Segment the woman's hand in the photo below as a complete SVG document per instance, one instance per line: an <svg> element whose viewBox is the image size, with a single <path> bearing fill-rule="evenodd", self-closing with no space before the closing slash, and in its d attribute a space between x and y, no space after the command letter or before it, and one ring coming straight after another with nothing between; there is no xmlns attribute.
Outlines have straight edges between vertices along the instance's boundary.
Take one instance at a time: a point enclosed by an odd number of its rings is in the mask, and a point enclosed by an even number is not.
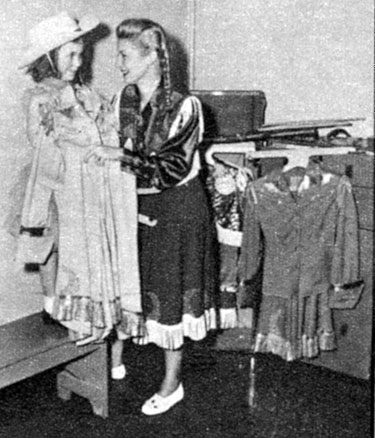
<svg viewBox="0 0 375 438"><path fill-rule="evenodd" d="M103 165L107 161L119 161L123 154L122 150L118 147L102 146L96 146L90 150L86 155L83 162L87 162L93 160L99 165Z"/></svg>

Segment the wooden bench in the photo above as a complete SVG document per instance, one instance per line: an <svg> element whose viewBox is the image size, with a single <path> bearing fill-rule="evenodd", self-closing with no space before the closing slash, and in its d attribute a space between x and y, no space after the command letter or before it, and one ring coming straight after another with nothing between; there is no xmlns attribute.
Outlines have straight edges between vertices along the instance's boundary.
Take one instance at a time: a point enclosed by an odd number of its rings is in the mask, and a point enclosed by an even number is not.
<svg viewBox="0 0 375 438"><path fill-rule="evenodd" d="M78 347L69 338L67 329L57 324L45 325L42 320L40 313L13 321L0 327L0 388L10 385L59 365L63 365L62 370L57 375L57 392L59 397L64 400L69 400L73 392L86 398L90 401L94 413L103 417L108 417L108 364L107 343L93 344Z"/></svg>

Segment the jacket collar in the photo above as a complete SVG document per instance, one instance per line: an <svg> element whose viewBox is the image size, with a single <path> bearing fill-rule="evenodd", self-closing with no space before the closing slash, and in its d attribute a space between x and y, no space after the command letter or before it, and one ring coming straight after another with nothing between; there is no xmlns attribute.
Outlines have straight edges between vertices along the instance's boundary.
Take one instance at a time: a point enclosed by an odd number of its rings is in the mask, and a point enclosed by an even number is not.
<svg viewBox="0 0 375 438"><path fill-rule="evenodd" d="M271 172L265 176L267 183L271 183L275 185L280 191L285 192L290 192L290 182L293 177L301 177L301 184L304 182L307 188L313 186L317 186L321 185L323 177L323 172L320 164L312 161L311 160L306 168L299 167L293 168L285 172L284 172L282 168L278 168ZM305 188L305 186L302 186L301 189ZM308 179L308 184L305 183Z"/></svg>

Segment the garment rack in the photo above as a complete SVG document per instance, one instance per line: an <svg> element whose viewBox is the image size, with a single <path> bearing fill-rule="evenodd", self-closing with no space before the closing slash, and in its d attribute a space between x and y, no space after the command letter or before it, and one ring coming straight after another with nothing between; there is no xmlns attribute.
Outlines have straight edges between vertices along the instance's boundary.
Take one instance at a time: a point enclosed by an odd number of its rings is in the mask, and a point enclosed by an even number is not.
<svg viewBox="0 0 375 438"><path fill-rule="evenodd" d="M210 165L215 166L216 162L214 156L216 154L235 153L244 154L247 160L251 160L263 158L287 158L286 170L297 166L306 167L310 158L314 156L337 155L344 155L348 153L353 153L357 151L355 147L351 146L314 147L289 144L283 144L283 148L260 150L256 150L256 142L242 142L244 143L214 144L209 147L205 154L206 162Z"/></svg>
<svg viewBox="0 0 375 438"><path fill-rule="evenodd" d="M247 160L252 160L264 158L285 158L288 160L283 169L286 170L296 167L306 167L311 157L316 156L339 155L343 155L357 152L356 148L352 146L315 147L290 144L283 144L283 148L260 150L256 150L256 143L249 140L248 142L221 144L214 144L209 147L205 153L205 157L207 164L215 166L217 162L214 158L215 154L244 154ZM255 369L255 356L251 353L249 365L249 380L248 397L247 401L250 408L256 407L255 398L255 380L256 376ZM250 330L254 331L255 327ZM220 157L220 161L223 161Z"/></svg>

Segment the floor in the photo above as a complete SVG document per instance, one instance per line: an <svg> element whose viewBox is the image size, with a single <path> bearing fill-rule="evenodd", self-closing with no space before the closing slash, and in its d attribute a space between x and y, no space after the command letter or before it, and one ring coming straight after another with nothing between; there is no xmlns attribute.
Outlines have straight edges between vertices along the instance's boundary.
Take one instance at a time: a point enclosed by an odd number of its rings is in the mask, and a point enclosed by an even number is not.
<svg viewBox="0 0 375 438"><path fill-rule="evenodd" d="M66 403L57 398L55 388L55 369L0 390L0 437L55 438L155 438L227 438L231 437L274 438L305 438L371 438L372 411L371 394L369 382L344 376L300 362L287 363L272 355L256 355L256 406L250 409L247 403L249 375L249 357L246 353L213 350L202 344L188 345L185 352L183 376L186 396L184 400L164 415L153 417L144 417L139 411L142 401L156 390L163 373L161 352L154 346L139 347L129 343L126 350L128 376L125 380L112 382L110 397L110 417L106 420L93 415L89 403L85 399L75 396Z"/></svg>

